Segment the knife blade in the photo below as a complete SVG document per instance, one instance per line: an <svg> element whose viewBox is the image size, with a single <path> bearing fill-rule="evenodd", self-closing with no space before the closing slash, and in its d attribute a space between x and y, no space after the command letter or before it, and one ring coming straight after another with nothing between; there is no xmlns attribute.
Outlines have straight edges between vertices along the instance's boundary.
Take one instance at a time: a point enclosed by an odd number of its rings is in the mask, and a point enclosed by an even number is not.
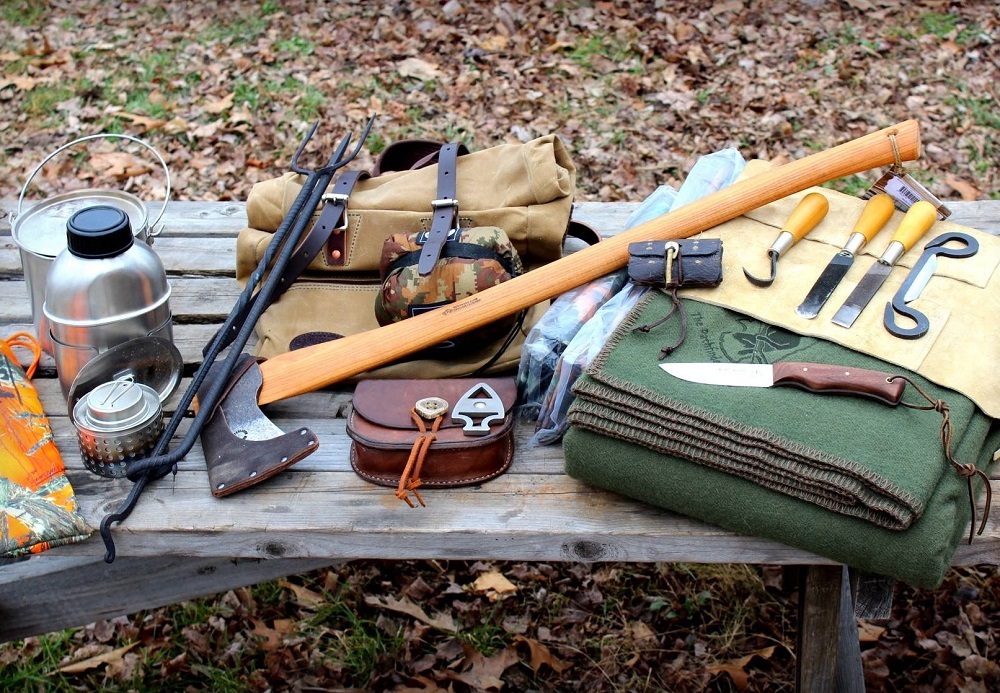
<svg viewBox="0 0 1000 693"><path fill-rule="evenodd" d="M881 193L870 198L863 208L860 216L842 250L833 257L816 281L801 304L796 309L796 313L802 317L808 319L815 318L854 262L855 257L889 220L895 208L892 198L887 193Z"/></svg>
<svg viewBox="0 0 1000 693"><path fill-rule="evenodd" d="M849 329L887 279L895 262L921 237L931 228L937 219L937 209L929 202L922 200L915 203L910 207L893 236L887 248L868 271L848 297L832 319L833 323Z"/></svg>
<svg viewBox="0 0 1000 693"><path fill-rule="evenodd" d="M893 379L889 373L844 366L799 362L779 362L772 364L706 363L667 363L658 364L667 373L682 380L709 385L760 387L790 386L820 394L838 394L863 396L894 406L900 402L906 382L900 378Z"/></svg>

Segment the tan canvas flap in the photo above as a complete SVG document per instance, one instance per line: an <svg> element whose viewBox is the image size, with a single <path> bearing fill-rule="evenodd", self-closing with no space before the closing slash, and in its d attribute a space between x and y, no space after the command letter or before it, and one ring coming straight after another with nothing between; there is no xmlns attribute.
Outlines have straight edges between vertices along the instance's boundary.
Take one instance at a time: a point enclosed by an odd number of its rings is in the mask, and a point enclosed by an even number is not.
<svg viewBox="0 0 1000 693"><path fill-rule="evenodd" d="M886 246L904 214L898 211L859 256L816 318L806 320L794 312L830 260L844 246L865 201L829 189L813 188L775 202L701 234L707 238L722 238L724 245L724 280L718 288L684 290L681 295L729 308L796 333L820 337L912 370L943 386L957 390L973 400L987 415L1000 418L1000 339L996 335L1000 311L1000 237L941 220L898 261L887 280L849 330L830 322L832 317ZM919 298L909 304L930 319L930 331L921 338L909 340L895 337L883 326L883 312L930 240L948 231L959 231L975 237L981 245L976 256L960 259L941 257L936 271ZM779 259L776 281L767 289L754 286L742 276L744 267L757 276L767 276L767 250L797 203L809 192L820 192L829 199L830 211L817 227ZM765 162L751 162L743 175L753 175L769 165Z"/></svg>
<svg viewBox="0 0 1000 693"><path fill-rule="evenodd" d="M459 202L460 223L464 226L495 226L504 229L528 266L559 259L570 213L575 185L575 168L561 140L556 135L548 135L523 144L505 144L458 157L456 180L456 196ZM309 267L313 271L371 271L377 269L383 239L394 233L415 232L429 229L432 214L431 201L437 197L437 165L417 170L396 172L360 181L349 198L347 256L344 264L333 268L328 266L322 252ZM256 184L247 199L248 227L266 232L275 231L301 188L303 177L289 172L283 176ZM259 235L242 239L238 246L237 279L245 278L257 265L269 238Z"/></svg>

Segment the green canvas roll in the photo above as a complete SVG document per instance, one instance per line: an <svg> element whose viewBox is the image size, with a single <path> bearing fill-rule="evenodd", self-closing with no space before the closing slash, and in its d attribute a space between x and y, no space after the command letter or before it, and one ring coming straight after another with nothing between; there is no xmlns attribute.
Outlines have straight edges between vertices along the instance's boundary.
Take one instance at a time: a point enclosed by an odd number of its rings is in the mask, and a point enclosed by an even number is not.
<svg viewBox="0 0 1000 693"><path fill-rule="evenodd" d="M892 406L859 397L815 394L790 388L748 388L700 385L673 378L658 368L659 347L676 339L677 323L669 323L651 333L633 332L632 327L651 322L669 309L669 298L651 292L621 324L586 374L577 381L564 447L567 474L586 482L737 531L778 540L863 569L889 575L918 586L938 585L971 521L967 483L947 462L941 438L941 414ZM685 300L690 330L682 346L669 357L672 361L765 363L799 361L844 365L905 375L951 407L954 459L985 467L1000 440L1000 428L968 399L891 365L826 341L794 334L709 304ZM903 401L924 405L922 398L908 385Z"/></svg>

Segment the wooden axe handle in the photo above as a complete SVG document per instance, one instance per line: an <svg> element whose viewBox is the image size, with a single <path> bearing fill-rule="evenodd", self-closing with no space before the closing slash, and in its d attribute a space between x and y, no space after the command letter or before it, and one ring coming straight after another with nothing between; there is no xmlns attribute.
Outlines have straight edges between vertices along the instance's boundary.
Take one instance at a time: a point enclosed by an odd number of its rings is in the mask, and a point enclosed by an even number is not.
<svg viewBox="0 0 1000 693"><path fill-rule="evenodd" d="M897 159L889 135L895 135L896 150L902 162L918 158L920 149L919 124L912 119L809 156L760 173L598 243L450 305L390 325L272 357L260 365L264 381L257 402L264 404L319 389L391 362L551 298L623 267L628 259L627 247L630 242L685 238L735 218L761 206L800 191L837 178L894 163Z"/></svg>

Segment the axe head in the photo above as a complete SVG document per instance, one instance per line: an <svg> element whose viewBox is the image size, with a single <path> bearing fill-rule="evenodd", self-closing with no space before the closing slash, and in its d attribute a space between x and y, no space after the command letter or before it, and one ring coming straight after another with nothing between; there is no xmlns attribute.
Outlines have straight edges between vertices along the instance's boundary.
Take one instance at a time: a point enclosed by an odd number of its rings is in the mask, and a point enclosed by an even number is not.
<svg viewBox="0 0 1000 693"><path fill-rule="evenodd" d="M207 466L212 494L217 497L223 497L252 486L271 477L307 456L318 448L319 440L308 427L285 433L271 422L260 409L256 400L263 382L258 359L243 353L229 379L224 393L212 416L204 426L200 435ZM220 375L215 364L199 390L199 394L205 393Z"/></svg>

